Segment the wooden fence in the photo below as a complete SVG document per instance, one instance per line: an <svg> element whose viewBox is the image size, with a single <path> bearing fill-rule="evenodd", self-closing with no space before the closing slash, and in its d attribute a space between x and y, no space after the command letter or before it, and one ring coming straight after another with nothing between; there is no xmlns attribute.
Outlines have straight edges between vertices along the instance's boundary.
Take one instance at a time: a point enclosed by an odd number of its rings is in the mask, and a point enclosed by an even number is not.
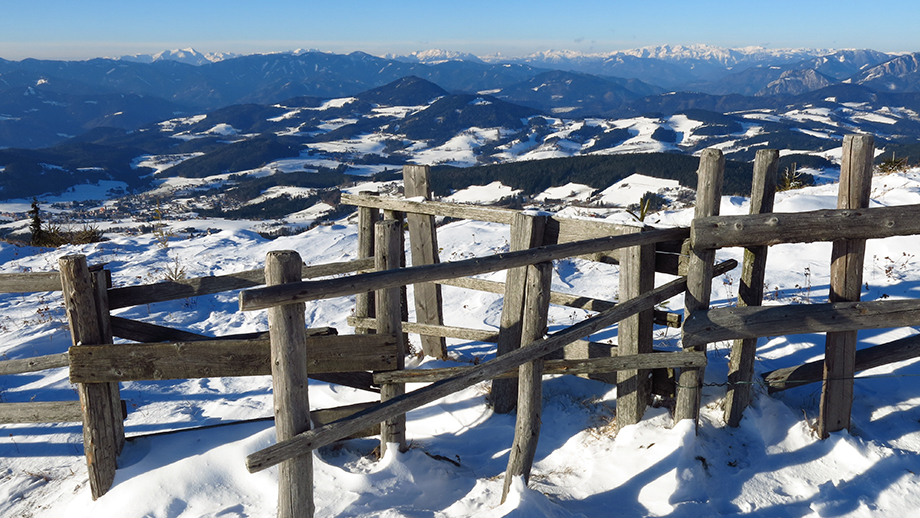
<svg viewBox="0 0 920 518"><path fill-rule="evenodd" d="M513 476L528 478L539 434L543 375L559 373L601 376L618 384L617 425L638 423L651 397L653 370L680 369L675 419L697 419L707 342L734 339L725 418L734 426L748 401L757 336L829 330L828 357L823 368L815 363L766 375L777 391L813 377L816 370L824 370L826 401L822 401L822 434L839 428L849 412L845 379L857 368L917 356L920 340L905 339L856 354L852 333L857 329L920 323L920 301L859 302L846 287L861 284L862 253L858 244L865 239L918 233L919 207L866 209L873 145L863 137L846 137L841 192L860 192L854 201L842 193L841 210L789 215L771 214L778 152L765 150L756 154L751 216L721 217L718 213L724 162L721 152L707 149L701 156L696 214L691 228L653 229L430 201L426 167L405 167L408 200L367 195L342 195L342 202L359 207L358 260L304 268L295 252L270 252L264 270L151 285L111 288L105 270L89 267L81 256L61 258L61 274L0 275L0 292L63 290L75 345L65 354L0 363L0 375L69 365L71 380L79 385L82 407L72 403L0 405L0 420L29 422L82 419L93 498L103 495L111 484L124 435L117 382L131 380L260 375L272 374L279 442L246 458L247 469L254 472L280 464L279 517L312 516L312 450L377 427L383 448L405 449L406 412L484 380L492 380L492 405L502 413L517 407L517 424L505 480L505 497ZM240 310L269 309L269 332L215 338L110 316L111 309L241 289ZM760 307L767 247L773 243L835 240L835 273L830 304ZM510 224L510 251L495 255L445 263L439 263L435 215ZM573 257L621 264L619 303L550 291L551 261ZM445 325L440 292L444 285L505 294L498 333ZM497 358L471 367L404 371L407 333L419 333L424 353L444 359L447 337L497 343ZM304 329L304 301L355 295L355 335L337 336L333 329ZM381 402L310 413L306 377L381 392ZM746 247L738 307L709 309L712 278L738 266L732 261L715 265L715 250L733 245ZM660 303L685 291L684 352L652 353L652 323L681 327L681 317L654 309ZM551 303L597 311L597 315L547 336L547 311ZM583 339L619 322L617 346L589 343ZM408 321L406 285L414 285L417 322ZM507 269L504 284L469 276ZM655 271L684 276L656 288ZM403 226L408 226L412 265L406 266ZM431 382L425 387L406 394L405 382ZM143 343L112 346L114 336ZM359 274L322 280L304 279L355 272Z"/></svg>

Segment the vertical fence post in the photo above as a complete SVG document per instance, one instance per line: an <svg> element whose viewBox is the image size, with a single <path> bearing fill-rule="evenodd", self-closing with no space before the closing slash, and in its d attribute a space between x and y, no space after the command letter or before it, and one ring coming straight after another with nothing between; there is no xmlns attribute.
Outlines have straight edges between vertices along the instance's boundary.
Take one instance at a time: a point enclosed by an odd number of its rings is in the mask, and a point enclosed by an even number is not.
<svg viewBox="0 0 920 518"><path fill-rule="evenodd" d="M374 257L374 225L379 219L379 210L375 208L365 207L358 207L358 246L357 255L359 259ZM374 296L372 292L356 293L355 300L356 298L355 316L359 318L371 318L375 317L374 303ZM367 334L374 333L374 330L365 328L356 328L356 334ZM360 194L374 194L367 192L363 192Z"/></svg>
<svg viewBox="0 0 920 518"><path fill-rule="evenodd" d="M407 265L405 249L405 235L404 231L406 216L405 212L385 209L383 212L383 220L396 220L398 231L395 238L398 240L399 257L398 268L403 268ZM409 321L408 309L407 286L404 285L399 288L400 308L399 312L401 321ZM409 343L408 337L408 333L403 332L403 340L407 348Z"/></svg>
<svg viewBox="0 0 920 518"><path fill-rule="evenodd" d="M527 275L527 266L507 270L497 349L497 357L522 347L522 321L524 305L524 288ZM522 250L542 245L546 218L515 213L511 226L511 237L509 246L511 251ZM491 391L491 401L494 411L501 414L510 412L517 405L518 383L513 379L493 379Z"/></svg>
<svg viewBox="0 0 920 518"><path fill-rule="evenodd" d="M730 359L728 379L729 385L727 391L724 409L724 418L729 426L735 427L739 426L744 410L751 402L751 382L753 378L757 338L734 340ZM755 158L750 205L750 214L764 214L773 212L779 154L778 150L763 149L757 151ZM768 250L767 245L745 248L743 265L738 294L738 306L761 306L763 299L765 270Z"/></svg>
<svg viewBox="0 0 920 518"><path fill-rule="evenodd" d="M825 350L824 375L818 427L820 436L825 439L832 432L849 429L853 395L857 331L827 333ZM848 135L844 138L838 198L838 209L860 209L868 206L871 188L874 153L874 139L867 135ZM833 242L831 271L830 302L855 302L860 300L865 251L865 240L841 240Z"/></svg>
<svg viewBox="0 0 920 518"><path fill-rule="evenodd" d="M501 501L503 503L508 495L513 477L523 476L526 485L529 480L540 433L542 409L542 379L544 362L541 358L519 366L517 411L515 433L506 473ZM552 262L548 262L526 267L526 281L523 287L524 295L524 305L521 329L521 341L526 344L542 338L546 332L552 276ZM525 216L543 221L532 224L531 228L545 227L545 218L537 216Z"/></svg>
<svg viewBox="0 0 920 518"><path fill-rule="evenodd" d="M268 314L270 337L272 377L276 434L279 442L291 439L296 435L311 428L308 392L305 303L294 303L270 308ZM313 492L313 458L311 453L280 463L279 471L278 518L312 517L314 513ZM302 261L298 253L293 251L275 251L267 253L265 269L266 286L302 281Z"/></svg>
<svg viewBox="0 0 920 518"><path fill-rule="evenodd" d="M696 199L695 218L719 215L725 160L720 150L710 148L704 150L700 158ZM685 323L693 311L708 309L711 295L712 277L715 249L697 249L691 242L687 276L687 291L685 295ZM678 380L675 420L691 419L698 424L704 368L683 368ZM706 345L685 348L685 351L705 351Z"/></svg>
<svg viewBox="0 0 920 518"><path fill-rule="evenodd" d="M376 290L377 334L394 335L397 340L397 370L405 369L406 344L401 331L400 287ZM396 220L384 220L375 224L375 266L378 271L396 269L400 267L400 257L402 249L402 223ZM406 414L402 414L381 424L380 452L381 456L385 454L389 444L396 444L399 451L407 451L407 444L405 436L406 422ZM405 393L405 385L401 383L388 383L381 386L381 401L387 401Z"/></svg>
<svg viewBox="0 0 920 518"><path fill-rule="evenodd" d="M407 218L411 250L411 261L413 266L439 263L438 248L434 216L408 213ZM443 325L443 305L440 285L433 283L414 284L414 296L417 322L425 324ZM403 168L405 197L423 197L431 200L430 177L430 170L429 166L408 165ZM441 359L447 359L446 340L442 337L420 335L423 352L427 355Z"/></svg>
<svg viewBox="0 0 920 518"><path fill-rule="evenodd" d="M117 456L124 443L123 413L117 383L92 383L77 385L83 416L84 445L91 491L94 500L102 496L111 488L117 467ZM59 259L66 312L70 326L74 346L111 343L110 339L106 341L106 330L97 300L98 291L94 283L94 274L89 271L85 255L69 255Z"/></svg>
<svg viewBox="0 0 920 518"><path fill-rule="evenodd" d="M618 428L637 423L641 420L650 401L651 387L650 370L622 370L617 372L616 420ZM621 252L620 299L624 301L637 297L654 288L655 278L655 258L656 244L627 248ZM654 309L650 308L620 322L618 332L618 355L626 355L653 353ZM636 232L642 231L637 227Z"/></svg>

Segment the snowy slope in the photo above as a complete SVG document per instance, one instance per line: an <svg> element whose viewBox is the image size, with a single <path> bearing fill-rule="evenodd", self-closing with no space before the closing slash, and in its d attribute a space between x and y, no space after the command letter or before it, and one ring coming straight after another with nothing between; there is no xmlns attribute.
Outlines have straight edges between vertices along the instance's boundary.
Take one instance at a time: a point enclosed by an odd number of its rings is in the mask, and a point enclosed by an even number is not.
<svg viewBox="0 0 920 518"><path fill-rule="evenodd" d="M498 505L513 432L514 415L493 415L485 400L487 384L475 386L409 413L410 452L374 458L375 439L347 441L314 453L317 516L382 517L556 516L781 517L909 517L920 507L920 389L915 382L920 366L911 360L865 372L856 380L852 430L819 441L812 430L821 386L810 385L769 397L760 385L739 429L728 429L720 419L729 344L710 346L700 430L695 436L689 422L673 423L666 408L650 408L641 424L615 429L616 387L575 377L550 377L545 381L543 424L530 489L517 484L507 504ZM0 517L69 518L275 517L276 469L249 475L244 466L245 456L274 442L270 379L254 377L123 383L121 396L128 402L127 443L111 493L94 502L90 499L78 425L3 425L0 442ZM60 255L83 252L91 263L107 262L117 286L162 280L169 265L181 264L190 276L216 275L259 267L269 250L294 249L310 264L355 258L355 222L347 220L270 242L243 228L227 228L215 234L173 241L164 250L150 237L112 236L109 242L51 250L0 244L0 273L53 270ZM66 351L70 341L58 293L0 296L0 356L11 359ZM240 313L233 293L118 310L120 316L216 335L268 329L264 312ZM766 278L768 303L810 303L826 301L830 244L771 247ZM920 243L913 237L868 241L863 300L917 296ZM461 221L439 228L442 261L487 255L508 249L508 226ZM569 259L556 264L552 289L611 300L617 296L618 267ZM33 374L0 377L2 402L73 400L77 397L62 368ZM446 324L496 330L501 308L501 296L444 287ZM756 371L764 372L821 357L824 337L803 335L760 339ZM874 178L873 205L920 204L920 170ZM835 207L836 183L778 194L776 211L789 212ZM344 334L354 301L344 298L306 303L309 326L335 326ZM469 364L492 357L493 345L449 341L451 362L409 359L410 368ZM311 381L311 406L319 408L370 400L371 394ZM713 304L726 306L737 296L738 269L713 281ZM918 333L918 328L860 332L860 348ZM585 311L552 307L550 332L585 318ZM661 225L688 225L693 209L649 215ZM677 331L655 329L656 348L678 349ZM747 199L724 197L722 214L747 213ZM615 327L592 337L599 341L616 341ZM718 259L741 258L741 250L721 250ZM215 424L228 426L163 434L168 431ZM680 311L683 304L680 296L666 303L669 310Z"/></svg>

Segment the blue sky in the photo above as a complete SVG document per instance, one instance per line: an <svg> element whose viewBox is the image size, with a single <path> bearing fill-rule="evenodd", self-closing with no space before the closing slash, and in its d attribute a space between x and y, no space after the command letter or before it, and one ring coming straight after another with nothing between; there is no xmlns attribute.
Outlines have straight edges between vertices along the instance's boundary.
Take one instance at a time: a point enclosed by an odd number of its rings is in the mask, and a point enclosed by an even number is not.
<svg viewBox="0 0 920 518"><path fill-rule="evenodd" d="M317 1L155 0L0 0L0 58L19 60L28 57L51 59L81 59L193 47L202 52L254 53L310 48L336 52L360 50L376 55L439 48L483 54L521 55L548 49L607 52L651 45L701 43L729 47L745 46L835 48L870 48L885 52L920 51L920 4L916 0L838 1L667 1L542 1L462 0L458 1L360 0Z"/></svg>

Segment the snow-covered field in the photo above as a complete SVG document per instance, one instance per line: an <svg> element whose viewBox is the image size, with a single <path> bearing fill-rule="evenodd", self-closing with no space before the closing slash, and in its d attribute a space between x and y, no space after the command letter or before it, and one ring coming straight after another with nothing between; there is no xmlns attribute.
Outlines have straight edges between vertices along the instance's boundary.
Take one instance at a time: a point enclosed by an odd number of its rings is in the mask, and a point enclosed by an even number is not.
<svg viewBox="0 0 920 518"><path fill-rule="evenodd" d="M699 432L688 422L673 423L665 407L650 408L641 424L615 428L616 387L575 377L550 377L545 381L543 423L530 488L517 484L505 505L498 504L514 428L514 415L495 415L486 403L487 385L475 386L409 413L407 429L411 450L375 459L376 439L351 440L318 450L314 455L317 516L416 517L666 516L676 518L736 516L777 517L910 517L920 509L920 365L911 360L861 373L856 381L852 429L818 441L813 430L820 393L817 383L771 396L759 385L739 429L726 428L720 416L728 363L728 343L711 345ZM249 518L276 516L277 470L248 474L243 463L246 455L274 443L270 378L254 377L124 383L121 392L128 405L127 442L112 491L94 503L89 496L80 425L2 425L0 436L0 517ZM164 250L152 236L129 237L112 234L109 242L50 250L0 243L0 273L53 270L62 254L83 253L91 263L107 262L116 286L159 281L173 265L182 265L189 277L216 275L260 267L268 250L296 249L309 265L355 258L356 228L352 219L342 221L269 242L240 224L191 239L173 240ZM0 296L0 358L15 359L66 351L70 340L59 292ZM238 312L235 293L117 310L117 315L216 336L267 329L265 312ZM773 246L768 262L766 303L816 303L827 299L830 244ZM915 238L868 241L863 300L917 297L920 292L920 242ZM493 254L508 247L508 226L462 221L439 228L442 261ZM0 399L4 402L74 400L77 396L64 368L0 378ZM616 299L618 267L568 259L555 264L553 290ZM445 324L496 330L500 316L501 296L445 287ZM756 371L764 372L822 357L823 336L799 335L760 339ZM874 178L873 205L920 204L920 170ZM791 212L835 207L836 183L778 194L776 211ZM354 300L343 298L307 303L306 315L309 326L333 326L345 335ZM495 355L490 344L449 341L450 362L409 358L410 369L470 364ZM318 382L310 385L311 406L325 408L372 399L371 394ZM737 294L739 269L713 280L713 305L730 305ZM860 332L860 348L919 333L918 327ZM584 318L587 312L554 306L550 315L551 333ZM689 225L693 209L649 215L659 225ZM656 348L678 349L678 331L659 327L655 332ZM747 213L747 199L724 197L722 214ZM616 327L593 336L596 341L616 341ZM720 250L718 259L741 258L741 250ZM577 185L547 197L577 196ZM679 296L665 306L679 312L684 303Z"/></svg>

